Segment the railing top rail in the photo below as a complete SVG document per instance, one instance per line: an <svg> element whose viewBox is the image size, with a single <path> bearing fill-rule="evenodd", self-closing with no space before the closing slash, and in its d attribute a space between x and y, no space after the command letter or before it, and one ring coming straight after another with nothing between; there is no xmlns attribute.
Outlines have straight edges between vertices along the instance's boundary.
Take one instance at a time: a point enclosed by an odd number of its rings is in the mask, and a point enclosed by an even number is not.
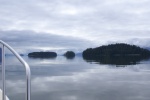
<svg viewBox="0 0 150 100"><path fill-rule="evenodd" d="M27 86L26 89L27 87L26 94L26 100L30 100L30 96L31 92L30 93L31 90L31 86L30 88L31 84L31 76L30 67L29 66L19 54L10 46L6 43L4 41L0 40L0 44L1 44L8 48L18 59L24 66L26 71L26 78L27 84L26 82Z"/></svg>

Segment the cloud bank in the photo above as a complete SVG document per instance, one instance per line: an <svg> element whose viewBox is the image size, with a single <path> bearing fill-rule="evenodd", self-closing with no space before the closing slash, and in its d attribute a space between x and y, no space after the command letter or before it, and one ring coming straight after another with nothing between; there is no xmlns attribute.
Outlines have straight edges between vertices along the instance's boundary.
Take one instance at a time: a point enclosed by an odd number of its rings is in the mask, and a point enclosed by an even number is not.
<svg viewBox="0 0 150 100"><path fill-rule="evenodd" d="M12 44L19 50L19 48L23 49L25 46L24 50L29 50L29 46L31 48L39 49L39 47L48 48L63 49L63 48L80 50L84 48L98 46L105 44L120 42L130 43L144 47L150 47L150 19L149 21L150 15L150 1L148 0L105 0L62 0L19 0L0 0L0 14L1 12L0 19L0 39L4 40Z"/></svg>

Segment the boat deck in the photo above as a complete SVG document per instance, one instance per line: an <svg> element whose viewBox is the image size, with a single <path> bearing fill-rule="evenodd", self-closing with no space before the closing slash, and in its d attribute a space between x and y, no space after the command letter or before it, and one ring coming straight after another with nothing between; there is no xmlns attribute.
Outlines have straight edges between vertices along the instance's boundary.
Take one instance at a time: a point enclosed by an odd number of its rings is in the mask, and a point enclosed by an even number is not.
<svg viewBox="0 0 150 100"><path fill-rule="evenodd" d="M2 100L2 92L0 88L0 100Z"/></svg>
<svg viewBox="0 0 150 100"><path fill-rule="evenodd" d="M2 90L0 88L0 100L2 100ZM6 95L6 100L9 100L7 96Z"/></svg>

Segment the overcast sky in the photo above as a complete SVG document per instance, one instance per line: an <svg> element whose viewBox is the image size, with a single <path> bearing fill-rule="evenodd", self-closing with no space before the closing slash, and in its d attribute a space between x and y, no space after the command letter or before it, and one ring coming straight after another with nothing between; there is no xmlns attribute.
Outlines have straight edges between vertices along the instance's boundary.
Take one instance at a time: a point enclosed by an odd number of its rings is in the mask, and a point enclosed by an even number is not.
<svg viewBox="0 0 150 100"><path fill-rule="evenodd" d="M32 51L37 51L48 50L52 51L63 52L66 50L73 50L79 52L87 48L92 47L100 46L105 44L122 42L129 43L137 45L144 47L150 47L150 0L0 0L0 39L1 39L7 42L16 49L19 53L26 53Z"/></svg>

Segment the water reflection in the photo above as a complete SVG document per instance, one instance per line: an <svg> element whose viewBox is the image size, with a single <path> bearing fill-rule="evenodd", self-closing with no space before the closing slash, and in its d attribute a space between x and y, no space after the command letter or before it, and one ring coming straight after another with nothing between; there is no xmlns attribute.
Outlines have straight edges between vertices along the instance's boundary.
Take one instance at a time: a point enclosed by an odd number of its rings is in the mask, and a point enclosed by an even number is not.
<svg viewBox="0 0 150 100"><path fill-rule="evenodd" d="M31 100L149 100L150 96L150 85L149 87L150 81L150 72L149 61L143 61L139 64L135 65L128 65L128 67L114 67L114 65L110 65L92 64L86 63L82 58L78 57L72 60L68 60L63 57L58 57L55 59L31 59L27 57L24 57L31 67L32 75L32 91ZM7 57L6 63L7 77L6 75L7 83L7 93L10 98L10 100L24 100L25 95L25 73L23 68L19 62L15 59L11 57Z"/></svg>
<svg viewBox="0 0 150 100"><path fill-rule="evenodd" d="M102 57L94 58L83 58L88 62L95 62L100 64L104 64L117 65L117 67L121 67L122 66L123 67L127 65L134 65L139 63L141 61L150 59L148 57L138 56L100 56Z"/></svg>
<svg viewBox="0 0 150 100"><path fill-rule="evenodd" d="M66 59L71 60L72 60L76 57L66 57Z"/></svg>

